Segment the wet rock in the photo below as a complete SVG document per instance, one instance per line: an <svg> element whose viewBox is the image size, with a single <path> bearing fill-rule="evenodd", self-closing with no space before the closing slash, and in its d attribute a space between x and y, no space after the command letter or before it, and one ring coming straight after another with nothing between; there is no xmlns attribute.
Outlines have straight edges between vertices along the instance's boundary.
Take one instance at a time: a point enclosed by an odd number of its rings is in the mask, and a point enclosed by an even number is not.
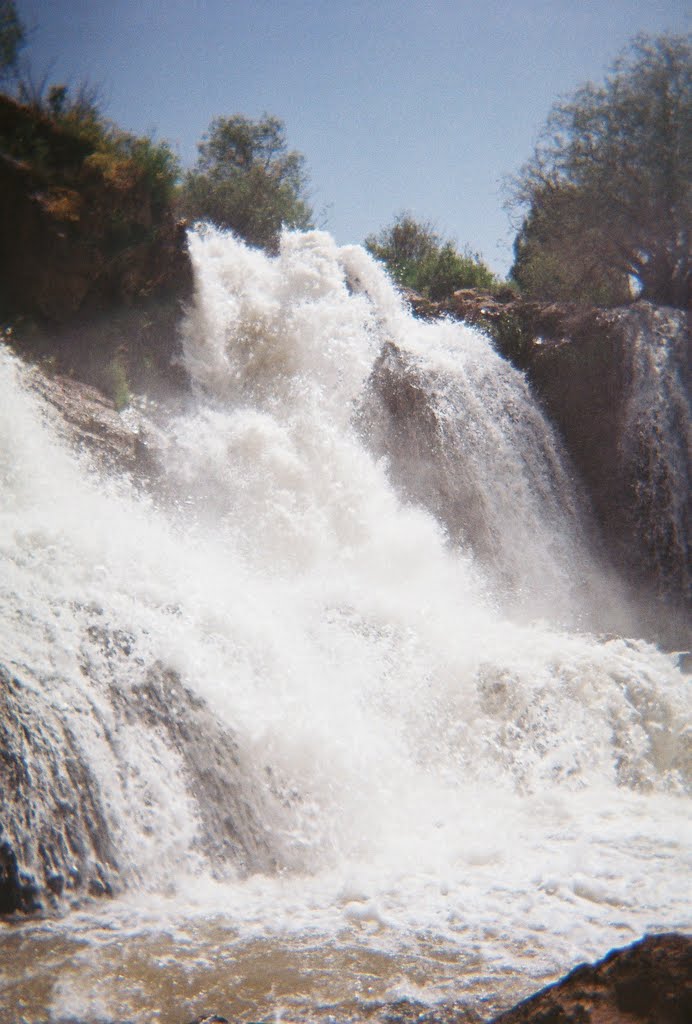
<svg viewBox="0 0 692 1024"><path fill-rule="evenodd" d="M93 386L58 374L47 375L36 370L31 377L32 388L58 413L60 430L75 447L88 451L105 471L125 472L133 476L149 478L158 474L153 439L148 438L146 428L136 412L130 410L124 418L116 409L114 402Z"/></svg>
<svg viewBox="0 0 692 1024"><path fill-rule="evenodd" d="M525 301L509 291L493 296L467 288L436 304L410 293L407 297L415 313L425 319L450 316L487 331L500 353L526 373L536 395L558 433L586 491L610 558L635 595L642 595L648 608L642 630L674 647L686 644L692 597L688 500L690 481L690 437L689 313L638 301L626 307L607 309L572 304Z"/></svg>
<svg viewBox="0 0 692 1024"><path fill-rule="evenodd" d="M19 676L0 665L0 914L56 910L61 902L111 896L129 880L127 857L120 844L127 846L128 830L138 828L137 819L124 820L112 811L114 790L131 784L129 765L123 759L122 736L133 728L154 747L162 742L175 753L180 765L181 800L189 797L196 807L199 828L190 843L217 875L269 871L291 861L267 821L277 825L287 817L279 795L240 747L234 735L172 671L157 663L144 668L131 637L94 624L88 633L82 670L94 676L94 697L89 708L74 708L58 693L53 680ZM101 760L110 760L115 770L104 787ZM131 666L132 685L122 684L123 661Z"/></svg>
<svg viewBox="0 0 692 1024"><path fill-rule="evenodd" d="M556 984L546 988L494 1019L490 1024L639 1024L687 1024L692 1018L692 937L679 934L651 935L628 947L612 951L604 959L593 965L581 965Z"/></svg>
<svg viewBox="0 0 692 1024"><path fill-rule="evenodd" d="M203 1015L199 1016L189 1023L191 1024L230 1024L230 1022L224 1017L214 1014L210 1015Z"/></svg>
<svg viewBox="0 0 692 1024"><path fill-rule="evenodd" d="M0 913L29 912L54 906L60 896L87 891L98 895L110 893L117 868L116 854L108 829L100 795L87 768L77 739L58 708L53 707L46 695L0 666Z"/></svg>
<svg viewBox="0 0 692 1024"><path fill-rule="evenodd" d="M224 865L231 865L242 873L276 870L282 859L280 850L263 823L263 814L267 809L268 797L264 787L257 784L253 771L231 730L224 727L210 711L205 702L184 686L176 673L160 665L154 665L148 671L142 683L135 686L125 700L120 692L113 693L114 704L122 706L126 718L143 720L149 727L165 734L168 744L179 753L184 764L186 789L194 796L200 821L200 829L197 844L214 866L222 870Z"/></svg>
<svg viewBox="0 0 692 1024"><path fill-rule="evenodd" d="M388 340L375 363L355 421L367 446L376 457L385 460L390 480L404 500L432 512L452 543L471 550L509 602L564 602L566 614L578 592L590 597L594 588L587 559L582 557L579 572L573 572L575 548L590 552L593 540L581 495L553 430L532 396L523 376L516 369L480 344L455 366L440 367ZM545 549L552 551L552 562L546 568ZM541 522L540 537L534 523Z"/></svg>

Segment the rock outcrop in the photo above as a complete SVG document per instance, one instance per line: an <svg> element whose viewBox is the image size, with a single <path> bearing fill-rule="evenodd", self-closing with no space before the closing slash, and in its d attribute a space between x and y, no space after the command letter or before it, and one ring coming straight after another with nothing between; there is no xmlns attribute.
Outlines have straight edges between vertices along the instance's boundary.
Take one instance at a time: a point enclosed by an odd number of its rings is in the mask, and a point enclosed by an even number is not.
<svg viewBox="0 0 692 1024"><path fill-rule="evenodd" d="M689 518L687 509L690 481L689 321L685 312L638 303L628 308L592 313L567 328L571 332L535 338L529 353L528 374L553 423L557 426L591 496L593 507L611 554L634 588L654 592L659 620L681 615L690 602Z"/></svg>
<svg viewBox="0 0 692 1024"><path fill-rule="evenodd" d="M221 725L205 704L169 669L156 663L144 671L141 681L126 689L104 675L94 682L100 694L82 716L54 691L50 680L20 676L0 664L0 914L51 910L63 900L78 901L87 896L107 896L122 887L133 867L128 861L128 827L138 828L135 815L131 826L112 811L113 794L134 785L125 757L124 736L134 730L155 750L168 747L182 766L180 800L193 793L198 819L194 846L216 871L275 870L281 855L261 815L269 804L279 806L266 783L241 752L233 732ZM104 648L106 664L136 656L129 635L105 630L94 621L84 649ZM104 763L114 766L108 784L104 785ZM178 859L183 862L189 851L181 848ZM90 670L88 655L84 655L85 673Z"/></svg>
<svg viewBox="0 0 692 1024"><path fill-rule="evenodd" d="M108 472L125 473L136 479L149 479L159 473L153 450L153 440L147 435L147 426L136 412L130 411L125 417L116 410L114 402L92 385L58 374L47 375L35 370L30 378L33 388L55 412L58 429L74 447L88 452L102 469Z"/></svg>
<svg viewBox="0 0 692 1024"><path fill-rule="evenodd" d="M499 352L525 372L538 399L558 432L587 492L604 541L612 559L634 593L644 594L650 609L649 631L675 646L684 640L691 603L690 529L687 505L690 483L690 334L688 313L638 302L626 307L607 309L523 301L509 292L498 297L463 289L446 302L434 304L415 296L408 297L416 314L426 317L453 316L488 332Z"/></svg>
<svg viewBox="0 0 692 1024"><path fill-rule="evenodd" d="M567 465L548 422L536 404L520 372L482 345L442 368L387 341L374 365L357 420L366 445L379 458L386 458L389 477L403 498L432 512L445 529L450 541L472 551L511 608L515 602L538 613L558 610L567 617L577 607L594 601L578 599L577 594L594 582L594 567L586 553L591 551L590 538Z"/></svg>
<svg viewBox="0 0 692 1024"><path fill-rule="evenodd" d="M580 965L559 982L544 989L493 1020L490 1024L687 1024L692 1018L692 938L681 934L651 935L626 948L612 951L604 959L593 965Z"/></svg>

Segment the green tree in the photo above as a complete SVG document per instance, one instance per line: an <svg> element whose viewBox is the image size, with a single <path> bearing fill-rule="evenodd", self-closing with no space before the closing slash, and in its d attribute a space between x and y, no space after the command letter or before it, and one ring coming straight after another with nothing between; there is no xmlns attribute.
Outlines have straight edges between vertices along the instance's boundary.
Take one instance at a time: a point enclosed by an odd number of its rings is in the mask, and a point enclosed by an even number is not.
<svg viewBox="0 0 692 1024"><path fill-rule="evenodd" d="M614 64L602 87L587 83L573 97L554 106L531 159L521 170L513 186L513 202L527 211L515 244L515 261L511 274L523 291L539 297L589 299L593 301L618 302L629 294L629 280L636 281L640 295L657 303L686 307L690 299L690 222L692 215L692 51L689 37L666 35L654 38L639 35Z"/></svg>
<svg viewBox="0 0 692 1024"><path fill-rule="evenodd" d="M544 300L604 305L624 304L632 299L629 275L617 262L604 261L600 236L600 225L581 224L582 203L572 189L553 188L542 193L539 201L533 203L514 242L514 263L510 274L525 296Z"/></svg>
<svg viewBox="0 0 692 1024"><path fill-rule="evenodd" d="M307 182L304 157L299 152L287 150L284 122L267 114L257 122L240 115L214 119L198 148L199 156L196 167L185 176L180 197L181 211L191 219L208 221L232 230L252 245L275 250L282 227L305 229L312 226L312 212L306 198Z"/></svg>
<svg viewBox="0 0 692 1024"><path fill-rule="evenodd" d="M17 12L14 0L0 0L0 82L12 76L16 70L19 53L26 42L26 30Z"/></svg>
<svg viewBox="0 0 692 1024"><path fill-rule="evenodd" d="M377 234L368 236L365 241L365 246L375 257L383 262L397 282L420 293L433 300L439 300L451 296L457 289L471 287L492 290L498 286L499 282L477 254L467 250L460 254L452 241L444 239L434 228L430 222L418 222L409 213L402 213L392 223Z"/></svg>

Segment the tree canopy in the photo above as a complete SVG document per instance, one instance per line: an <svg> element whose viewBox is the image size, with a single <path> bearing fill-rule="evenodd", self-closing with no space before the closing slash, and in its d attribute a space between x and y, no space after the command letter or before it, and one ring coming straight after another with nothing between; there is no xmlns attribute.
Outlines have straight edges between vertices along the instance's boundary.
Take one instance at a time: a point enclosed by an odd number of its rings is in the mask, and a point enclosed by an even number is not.
<svg viewBox="0 0 692 1024"><path fill-rule="evenodd" d="M434 300L438 300L450 296L455 290L466 287L492 289L498 285L497 279L477 254L467 250L460 254L453 241L444 239L429 222L416 221L409 213L402 213L395 218L394 222L377 233L366 237L365 246L373 255L384 263L397 282Z"/></svg>
<svg viewBox="0 0 692 1024"><path fill-rule="evenodd" d="M26 30L18 14L14 0L0 0L0 81L9 77L16 69L19 52L26 43Z"/></svg>
<svg viewBox="0 0 692 1024"><path fill-rule="evenodd" d="M312 226L312 212L306 198L307 182L304 157L298 152L288 150L283 121L267 114L257 122L239 114L214 119L198 148L199 156L196 167L186 175L181 192L181 207L186 216L196 220L208 220L219 226L229 228L251 244L272 249L276 247L282 226L305 229Z"/></svg>
<svg viewBox="0 0 692 1024"><path fill-rule="evenodd" d="M690 299L690 221L692 214L692 51L689 37L666 35L654 38L642 35L617 59L603 85L585 84L569 99L554 106L533 155L514 181L513 200L527 211L516 241L512 275L525 293L548 298L580 298L606 303L621 302L630 295L629 282L634 280L642 297L661 304L686 307Z"/></svg>

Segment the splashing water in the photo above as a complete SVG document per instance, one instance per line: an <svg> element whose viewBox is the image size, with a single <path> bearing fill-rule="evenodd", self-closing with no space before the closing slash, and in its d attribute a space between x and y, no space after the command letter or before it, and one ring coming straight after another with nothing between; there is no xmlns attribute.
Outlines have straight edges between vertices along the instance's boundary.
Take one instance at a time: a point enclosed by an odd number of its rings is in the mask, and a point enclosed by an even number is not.
<svg viewBox="0 0 692 1024"><path fill-rule="evenodd" d="M1 353L0 642L3 662L32 699L65 724L97 796L99 829L108 839L91 854L108 868L116 899L84 906L57 920L0 926L4 977L0 1007L10 1020L149 1019L154 1008L171 1024L210 1008L247 1021L276 1011L298 1020L307 1006L338 1004L344 1021L369 999L458 999L492 1008L580 960L651 929L689 927L685 885L689 839L690 750L685 683L674 658L641 641L582 633L584 589L573 581L598 572L566 465L521 376L498 358L480 335L457 324L422 325L410 317L381 269L358 247L338 248L324 233L285 234L280 255L272 260L225 235L207 230L189 239L198 293L183 327L183 354L197 397L185 415L157 411L161 481L143 498L125 481L105 480L84 455L71 451L16 360ZM380 410L388 395L380 373L386 348L433 421L433 434L401 437ZM452 513L439 501L440 487L457 496ZM429 481L442 460L444 485Z"/></svg>

